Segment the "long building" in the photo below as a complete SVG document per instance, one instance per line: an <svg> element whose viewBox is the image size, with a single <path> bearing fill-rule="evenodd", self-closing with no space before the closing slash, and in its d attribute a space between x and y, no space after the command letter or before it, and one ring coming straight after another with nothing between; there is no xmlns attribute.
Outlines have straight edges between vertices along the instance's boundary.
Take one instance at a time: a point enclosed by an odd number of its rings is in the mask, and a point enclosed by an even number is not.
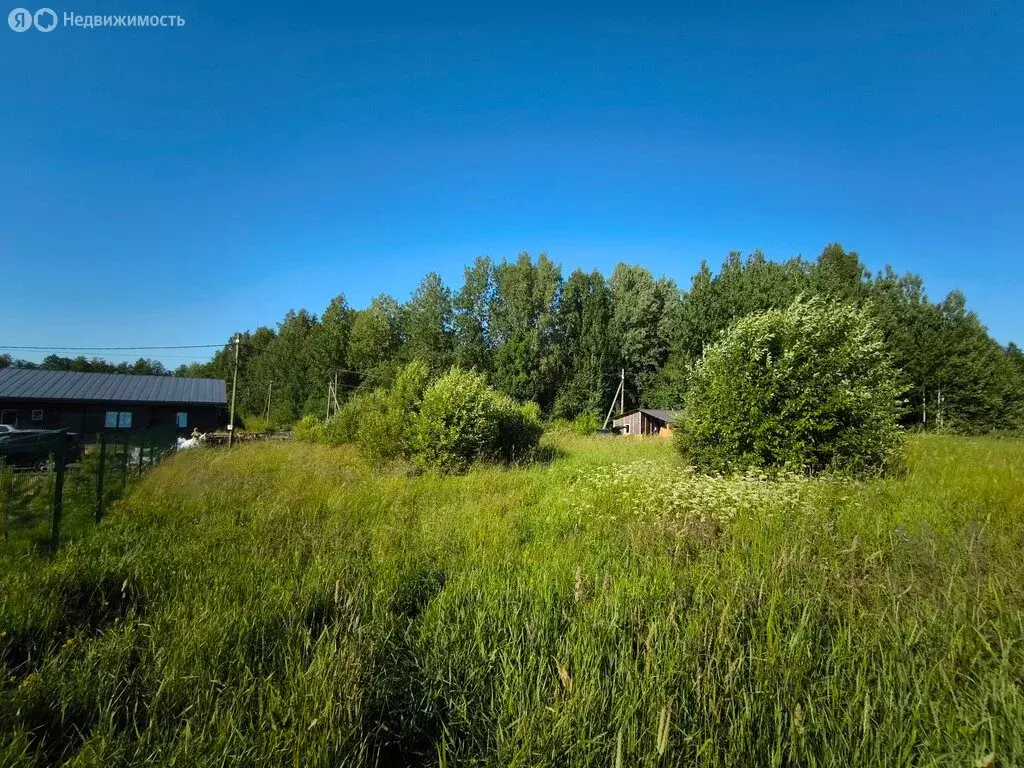
<svg viewBox="0 0 1024 768"><path fill-rule="evenodd" d="M226 424L226 386L224 380L216 379L42 370L0 367L0 423L24 429L66 428L90 440L99 432L175 426L182 435L197 427L203 433Z"/></svg>

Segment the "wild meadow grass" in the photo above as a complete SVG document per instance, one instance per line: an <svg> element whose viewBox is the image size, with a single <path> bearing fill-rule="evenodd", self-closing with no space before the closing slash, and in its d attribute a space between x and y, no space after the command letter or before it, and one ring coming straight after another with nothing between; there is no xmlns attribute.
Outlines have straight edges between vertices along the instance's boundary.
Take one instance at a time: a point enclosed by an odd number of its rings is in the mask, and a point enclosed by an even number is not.
<svg viewBox="0 0 1024 768"><path fill-rule="evenodd" d="M554 461L526 468L478 468L461 477L420 476L402 467L369 467L347 448L286 444L185 452L155 469L97 526L88 527L51 558L10 551L1 562L0 765L360 766L365 765L570 766L955 766L1024 764L1024 443L1010 440L914 437L904 477L861 483L831 479L708 478L689 472L661 441L560 437Z"/></svg>

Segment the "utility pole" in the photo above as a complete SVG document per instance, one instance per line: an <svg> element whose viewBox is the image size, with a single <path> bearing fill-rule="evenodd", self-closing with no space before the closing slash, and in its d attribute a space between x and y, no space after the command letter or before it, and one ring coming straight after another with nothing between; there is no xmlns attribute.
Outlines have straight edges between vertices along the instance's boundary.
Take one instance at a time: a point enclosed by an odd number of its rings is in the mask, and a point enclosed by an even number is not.
<svg viewBox="0 0 1024 768"><path fill-rule="evenodd" d="M326 419L330 421L332 414L336 417L340 409L339 403L337 395L338 391L338 373L336 370L333 380L328 380L327 408Z"/></svg>
<svg viewBox="0 0 1024 768"><path fill-rule="evenodd" d="M607 429L610 420L617 401L620 403L620 416L624 409L624 368L621 373L620 381L612 399L610 406L603 424L602 429Z"/></svg>
<svg viewBox="0 0 1024 768"><path fill-rule="evenodd" d="M335 374L334 379L328 379L327 386L326 420L329 421L333 415L337 415L338 411L337 388L337 374Z"/></svg>
<svg viewBox="0 0 1024 768"><path fill-rule="evenodd" d="M229 431L228 444L229 448L233 445L234 425L234 417L236 396L240 338L240 334L236 334L234 341L234 367L228 431Z"/></svg>

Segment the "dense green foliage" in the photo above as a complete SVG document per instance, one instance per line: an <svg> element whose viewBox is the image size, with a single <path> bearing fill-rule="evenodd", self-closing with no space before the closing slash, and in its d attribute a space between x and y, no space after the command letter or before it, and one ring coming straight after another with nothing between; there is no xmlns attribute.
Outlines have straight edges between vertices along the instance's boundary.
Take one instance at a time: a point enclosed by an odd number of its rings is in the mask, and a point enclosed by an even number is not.
<svg viewBox="0 0 1024 768"><path fill-rule="evenodd" d="M1024 445L1016 440L913 436L905 476L859 483L800 478L711 478L691 475L662 441L563 438L563 457L548 465L511 469L483 467L461 476L380 472L352 449L278 443L183 452L144 478L101 525L89 524L52 559L10 551L0 562L0 764L97 766L567 766L1012 766L1024 764L1024 628L1024 561L1019 556L1024 510Z"/></svg>
<svg viewBox="0 0 1024 768"><path fill-rule="evenodd" d="M969 432L1018 429L1024 421L1024 368L1019 347L1004 348L993 341L957 291L936 304L927 298L920 277L885 271L871 277L856 254L832 244L814 261L770 262L759 251L744 259L732 253L716 275L704 264L685 290L636 266L618 265L609 278L577 270L564 280L560 268L544 255L533 261L525 253L510 263L478 259L466 270L463 288L450 292L435 274L428 275L407 304L382 294L363 310L350 310L340 295L320 320L307 312L289 313L275 331L264 327L244 335L239 398L243 412L262 412L271 379L274 383L273 414L278 423L289 423L304 413L323 413L328 381L337 376L342 394L389 385L407 362L420 359L436 377L452 362L484 374L493 386L518 400L538 402L548 417L571 419L583 413L604 418L621 369L627 371L626 406L680 408L687 402L691 366L735 321L750 314L788 306L798 295L817 296L867 309L883 336L887 349L908 388L901 419L902 425ZM181 373L229 376L232 351L226 347L210 364L181 368Z"/></svg>
<svg viewBox="0 0 1024 768"><path fill-rule="evenodd" d="M364 457L377 462L400 458L409 459L424 469L437 469L443 472L463 472L476 460L509 462L531 455L542 434L539 409L534 403L521 406L508 396L493 389L481 374L454 367L431 383L427 365L416 360L402 369L391 386L353 397L330 419L323 423L314 416L306 416L296 424L295 439L304 442L339 444L357 442Z"/></svg>
<svg viewBox="0 0 1024 768"><path fill-rule="evenodd" d="M377 391L363 402L358 421L357 437L360 449L368 458L379 461L411 456L416 420L428 380L428 370L422 362L414 361L405 367L398 375L390 388Z"/></svg>
<svg viewBox="0 0 1024 768"><path fill-rule="evenodd" d="M901 416L903 426L964 432L1019 429L1024 422L1024 365L1019 347L996 344L956 290L940 301L929 300L919 275L899 275L889 268L871 276L857 255L833 243L814 260L769 261L758 251L745 258L731 253L716 275L705 262L685 287L636 265L618 264L609 276L577 270L568 276L544 254L497 263L482 257L466 268L462 286L455 291L431 272L404 304L384 293L358 311L337 295L320 317L306 310L288 312L276 328L261 327L242 334L238 399L241 414L265 414L269 394L271 424L287 426L305 414L326 414L328 382L336 382L341 397L391 384L404 365L416 359L425 363L432 378L453 364L482 373L493 386L518 400L538 402L547 417L571 419L580 414L605 415L622 369L626 371L625 407L681 408L687 401L692 363L735 321L750 314L787 307L801 293L868 308L907 387L907 401ZM232 379L233 353L230 343L208 363L182 366L176 373ZM89 364L64 359L53 365Z"/></svg>
<svg viewBox="0 0 1024 768"><path fill-rule="evenodd" d="M324 442L334 445L340 445L355 442L357 438L360 425L363 415L375 400L375 393L360 393L348 399L324 425Z"/></svg>
<svg viewBox="0 0 1024 768"><path fill-rule="evenodd" d="M477 373L453 369L426 389L415 424L411 452L419 465L448 472L462 472L478 459L511 461L529 455L536 446L542 433L538 412L519 406L512 398L489 387L483 376Z"/></svg>
<svg viewBox="0 0 1024 768"><path fill-rule="evenodd" d="M691 375L690 396L673 436L686 459L701 471L724 471L754 467L790 467L796 470L839 470L861 475L883 471L898 462L902 433L898 426L900 389L882 339L866 311L849 304L826 303L822 298L798 299L788 307L750 315L738 321L719 341L709 347Z"/></svg>
<svg viewBox="0 0 1024 768"><path fill-rule="evenodd" d="M6 353L0 355L0 367L13 366L21 368L83 372L112 373L144 375L166 375L170 373L160 361L143 358L139 358L133 362L112 363L97 357L87 358L82 354L73 358L52 354L47 356L39 363L17 359Z"/></svg>
<svg viewBox="0 0 1024 768"><path fill-rule="evenodd" d="M298 420L293 426L292 431L294 439L300 442L317 443L327 443L325 424L323 420L313 415L307 415Z"/></svg>

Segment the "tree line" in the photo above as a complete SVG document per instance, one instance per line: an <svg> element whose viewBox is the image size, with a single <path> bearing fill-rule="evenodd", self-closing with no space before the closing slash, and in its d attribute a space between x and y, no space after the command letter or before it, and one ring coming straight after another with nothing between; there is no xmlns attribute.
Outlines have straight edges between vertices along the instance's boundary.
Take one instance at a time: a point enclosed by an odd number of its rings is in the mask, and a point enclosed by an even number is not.
<svg viewBox="0 0 1024 768"><path fill-rule="evenodd" d="M832 243L815 259L768 260L760 250L746 256L731 252L716 273L704 262L685 287L640 266L619 263L610 276L575 269L568 277L545 253L497 262L482 256L465 268L461 287L447 287L437 273L428 273L405 303L383 292L362 309L354 309L340 293L319 316L306 309L290 310L274 328L264 326L240 334L238 408L243 415L269 414L270 423L287 425L306 414L326 414L329 384L336 385L339 401L357 391L389 386L406 363L420 359L435 377L453 365L480 372L496 388L521 401L537 402L547 417L571 419L582 414L605 415L623 369L626 373L625 407L681 408L686 402L692 367L706 348L740 317L789 305L797 296L817 296L865 308L881 332L904 389L902 424L969 432L1020 428L1024 423L1024 354L1015 343L1005 347L993 340L958 290L935 302L928 297L921 276L885 270L872 275L854 252ZM232 379L234 349L230 342L209 361L179 367L174 374Z"/></svg>
<svg viewBox="0 0 1024 768"><path fill-rule="evenodd" d="M40 363L14 358L9 354L0 354L0 368L10 366L20 368L65 371L151 375L167 375L171 373L160 361L141 357L133 362L112 363L98 357L87 358L83 355L70 357L53 354L47 355Z"/></svg>
<svg viewBox="0 0 1024 768"><path fill-rule="evenodd" d="M465 268L461 287L449 288L435 272L427 274L406 303L382 293L357 311L339 294L319 317L306 309L288 312L276 328L261 327L241 335L238 400L242 413L263 414L269 398L270 421L285 424L307 413L326 413L328 382L337 382L338 395L389 385L404 364L421 359L435 376L454 364L481 372L498 389L519 400L537 402L548 417L572 418L584 413L604 415L623 369L626 373L626 406L681 408L686 401L691 367L706 347L736 320L752 313L788 306L800 294L865 306L883 334L888 351L901 374L905 397L903 423L971 432L1019 428L1024 420L1024 354L1014 343L1002 348L989 334L957 290L938 302L928 299L921 276L895 273L890 267L872 276L855 253L832 243L814 260L769 261L759 250L747 256L731 252L715 274L705 261L685 288L640 266L619 263L610 276L575 269L568 277L546 254L499 261L481 257ZM176 373L231 378L234 350L227 344L209 363L180 367Z"/></svg>

